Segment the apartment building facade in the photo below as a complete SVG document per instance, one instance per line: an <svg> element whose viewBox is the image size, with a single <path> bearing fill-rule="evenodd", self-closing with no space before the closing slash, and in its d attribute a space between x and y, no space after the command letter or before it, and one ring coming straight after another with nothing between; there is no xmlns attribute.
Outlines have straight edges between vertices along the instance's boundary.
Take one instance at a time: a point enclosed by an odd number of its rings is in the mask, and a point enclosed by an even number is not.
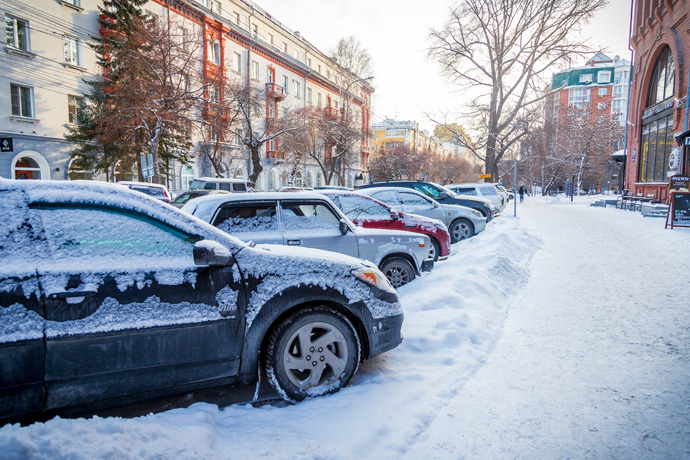
<svg viewBox="0 0 690 460"><path fill-rule="evenodd" d="M557 124L558 120L563 118L568 107L575 106L581 108L590 107L593 113L604 115L614 115L621 125L625 126L628 95L628 89L630 81L630 62L617 56L611 58L604 54L599 52L589 59L584 66L565 70L554 74L551 83L551 93L546 100L546 117Z"/></svg>
<svg viewBox="0 0 690 460"><path fill-rule="evenodd" d="M81 79L98 77L100 71L93 51L88 47L91 37L99 34L97 6L102 5L102 0L38 0L33 7L20 0L3 0L6 52L0 55L0 66L4 67L0 82L5 87L0 93L0 177L42 179L67 179L71 171L70 152L75 146L63 139L68 127L75 122L78 103L88 89ZM325 116L337 117L346 107L360 121L363 134L357 160L350 164L345 174L344 185L352 186L366 177L369 158L370 103L374 89L369 80L350 74L295 31L282 24L254 2L240 0L150 0L142 8L149 14L157 16L181 35L200 40L198 65L205 78L223 81L233 80L259 88L265 95L265 106L256 111L257 123L267 123L288 110L311 106L323 110ZM254 187L260 190L278 189L287 184L289 166L281 155L279 138L263 145L261 153L264 170ZM228 160L222 165L225 177L247 178L251 168L248 153L237 137L223 140ZM174 190L184 190L191 178L214 174L204 161L188 165L172 165L168 186ZM323 174L318 165L305 161L297 172L297 182L307 187L324 184ZM206 139L193 139L195 153Z"/></svg>
<svg viewBox="0 0 690 460"><path fill-rule="evenodd" d="M376 155L390 151L398 147L406 147L412 150L426 151L434 155L439 155L445 157L450 154L460 154L460 147L450 143L446 143L442 142L427 131L420 128L418 122L410 120L397 120L386 118L384 120L371 124L372 135L371 144L372 154Z"/></svg>

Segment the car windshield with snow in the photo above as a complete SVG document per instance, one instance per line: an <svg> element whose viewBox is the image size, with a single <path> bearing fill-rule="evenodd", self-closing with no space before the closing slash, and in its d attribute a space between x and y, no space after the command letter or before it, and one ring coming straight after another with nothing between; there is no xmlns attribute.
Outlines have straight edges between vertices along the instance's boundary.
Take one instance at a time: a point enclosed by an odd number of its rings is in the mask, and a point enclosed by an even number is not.
<svg viewBox="0 0 690 460"><path fill-rule="evenodd" d="M376 228L390 230L403 230L427 235L430 239L429 258L434 261L444 260L450 255L451 247L451 237L446 226L442 221L418 215L405 213L369 196L363 195L357 192L340 190L322 190L321 193L330 198L333 202L355 225L367 228Z"/></svg>
<svg viewBox="0 0 690 460"><path fill-rule="evenodd" d="M246 242L282 245L329 250L370 261L378 266L395 288L411 281L422 272L432 270L433 261L427 260L430 244L429 236L404 231L369 229L357 227L324 195L313 192L268 193L254 193L250 195L230 195L202 197L189 202L181 209Z"/></svg>
<svg viewBox="0 0 690 460"><path fill-rule="evenodd" d="M463 206L451 204L440 204L426 195L410 188L396 187L374 187L360 190L360 193L377 199L397 209L401 209L407 212L440 220L448 227L453 243L471 237L485 229L486 225L486 219L479 211Z"/></svg>
<svg viewBox="0 0 690 460"><path fill-rule="evenodd" d="M401 342L402 311L398 295L381 272L371 263L332 252L276 246L252 247L200 220L149 197L112 184L86 182L12 181L0 179L0 346L0 420L8 421L30 413L58 411L87 403L100 408L197 388L253 382L261 372L283 398L292 401L336 391L351 380L360 361L394 348Z"/></svg>

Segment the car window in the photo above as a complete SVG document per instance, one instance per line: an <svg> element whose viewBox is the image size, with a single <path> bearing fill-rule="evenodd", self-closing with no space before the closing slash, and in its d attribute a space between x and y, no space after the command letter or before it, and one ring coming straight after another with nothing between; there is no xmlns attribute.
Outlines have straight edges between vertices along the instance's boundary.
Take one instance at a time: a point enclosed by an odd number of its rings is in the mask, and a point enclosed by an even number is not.
<svg viewBox="0 0 690 460"><path fill-rule="evenodd" d="M198 193L200 192L192 193L188 192L180 195L171 203L178 204L183 204L190 200L204 195L204 193Z"/></svg>
<svg viewBox="0 0 690 460"><path fill-rule="evenodd" d="M218 189L226 191L232 191L232 185L234 185L230 183L226 183L220 182L222 183L218 183Z"/></svg>
<svg viewBox="0 0 690 460"><path fill-rule="evenodd" d="M200 180L194 180L190 183L189 188L191 190L200 190L204 188L205 182Z"/></svg>
<svg viewBox="0 0 690 460"><path fill-rule="evenodd" d="M104 260L169 257L192 260L195 238L160 222L142 215L112 208L92 207L49 206L38 209L52 254L54 259Z"/></svg>
<svg viewBox="0 0 690 460"><path fill-rule="evenodd" d="M49 256L49 252L41 226L40 221L33 211L29 210L27 197L22 191L0 191L0 240L0 269L10 269L15 261L39 260Z"/></svg>
<svg viewBox="0 0 690 460"><path fill-rule="evenodd" d="M414 184L414 188L420 192L435 199L436 199L440 196L441 190L428 184Z"/></svg>
<svg viewBox="0 0 690 460"><path fill-rule="evenodd" d="M399 195L405 209L405 211L414 212L415 209L427 209L432 207L432 203L423 197L413 193L404 192L400 192Z"/></svg>
<svg viewBox="0 0 690 460"><path fill-rule="evenodd" d="M217 184L213 182L207 182L203 184L203 189L209 190L213 190L217 189Z"/></svg>
<svg viewBox="0 0 690 460"><path fill-rule="evenodd" d="M497 195L496 189L492 186L480 186L480 190L483 195Z"/></svg>
<svg viewBox="0 0 690 460"><path fill-rule="evenodd" d="M400 208L401 204L398 198L398 193L395 191L378 191L370 194L371 196L384 203L395 208Z"/></svg>
<svg viewBox="0 0 690 460"><path fill-rule="evenodd" d="M246 184L237 183L233 183L232 186L233 191L238 192L243 192L247 190L246 188Z"/></svg>
<svg viewBox="0 0 690 460"><path fill-rule="evenodd" d="M286 230L305 229L339 229L339 217L334 214L325 204L316 202L301 202L281 202L281 208L283 225Z"/></svg>
<svg viewBox="0 0 690 460"><path fill-rule="evenodd" d="M251 232L278 230L278 222L276 214L276 202L268 202L270 203L246 204L239 203L226 205L220 208L212 224L225 232L232 234Z"/></svg>
<svg viewBox="0 0 690 460"><path fill-rule="evenodd" d="M370 199L364 197L353 195L338 195L337 198L339 199L340 209L351 219L390 219L390 211L384 206Z"/></svg>
<svg viewBox="0 0 690 460"><path fill-rule="evenodd" d="M466 195L471 195L476 196L477 194L476 190L474 187L468 188L459 187L455 188L456 193Z"/></svg>
<svg viewBox="0 0 690 460"><path fill-rule="evenodd" d="M155 187L137 186L130 186L131 189L157 198L166 197L163 189Z"/></svg>

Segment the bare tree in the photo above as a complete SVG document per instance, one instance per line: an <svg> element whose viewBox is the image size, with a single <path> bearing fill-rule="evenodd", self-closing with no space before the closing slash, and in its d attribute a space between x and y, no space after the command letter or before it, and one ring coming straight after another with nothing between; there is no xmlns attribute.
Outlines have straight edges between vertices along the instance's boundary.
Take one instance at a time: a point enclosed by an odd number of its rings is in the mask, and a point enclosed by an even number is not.
<svg viewBox="0 0 690 460"><path fill-rule="evenodd" d="M541 76L556 63L572 55L583 51L583 46L573 40L576 31L599 9L604 5L606 0L465 0L451 11L451 17L442 29L431 31L432 44L428 54L441 65L443 73L462 89L477 95L470 103L466 115L474 123L472 132L476 132L475 146L471 146L458 134L457 141L485 163L485 172L492 175L492 181L498 178L498 165L502 157L526 135L528 127L525 110L544 96L536 96ZM448 126L444 119L436 121Z"/></svg>
<svg viewBox="0 0 690 460"><path fill-rule="evenodd" d="M350 36L339 39L334 49L331 50L330 57L342 67L350 72L355 78L362 77L367 77L373 75L373 60L369 52L355 36Z"/></svg>
<svg viewBox="0 0 690 460"><path fill-rule="evenodd" d="M589 174L598 178L604 174L607 161L615 150L617 144L621 142L625 132L614 116L608 113L608 104L604 104L599 107L580 107L573 105L564 110L565 114L559 122L558 141L558 149L562 157L567 158L572 174L575 178L574 186L578 194L581 192L583 181Z"/></svg>

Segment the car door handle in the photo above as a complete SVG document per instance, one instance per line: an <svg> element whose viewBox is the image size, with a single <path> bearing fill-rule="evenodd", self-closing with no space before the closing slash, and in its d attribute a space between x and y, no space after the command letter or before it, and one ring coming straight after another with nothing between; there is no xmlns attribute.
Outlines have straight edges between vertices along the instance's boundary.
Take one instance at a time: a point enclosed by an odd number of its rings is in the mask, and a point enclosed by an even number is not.
<svg viewBox="0 0 690 460"><path fill-rule="evenodd" d="M301 240L297 239L293 240L287 240L287 244L290 245L301 245Z"/></svg>
<svg viewBox="0 0 690 460"><path fill-rule="evenodd" d="M68 298L79 297L85 298L86 297L92 297L96 295L96 291L68 291L66 292L54 293L48 295L48 298L52 300L61 299L59 300L64 300Z"/></svg>

